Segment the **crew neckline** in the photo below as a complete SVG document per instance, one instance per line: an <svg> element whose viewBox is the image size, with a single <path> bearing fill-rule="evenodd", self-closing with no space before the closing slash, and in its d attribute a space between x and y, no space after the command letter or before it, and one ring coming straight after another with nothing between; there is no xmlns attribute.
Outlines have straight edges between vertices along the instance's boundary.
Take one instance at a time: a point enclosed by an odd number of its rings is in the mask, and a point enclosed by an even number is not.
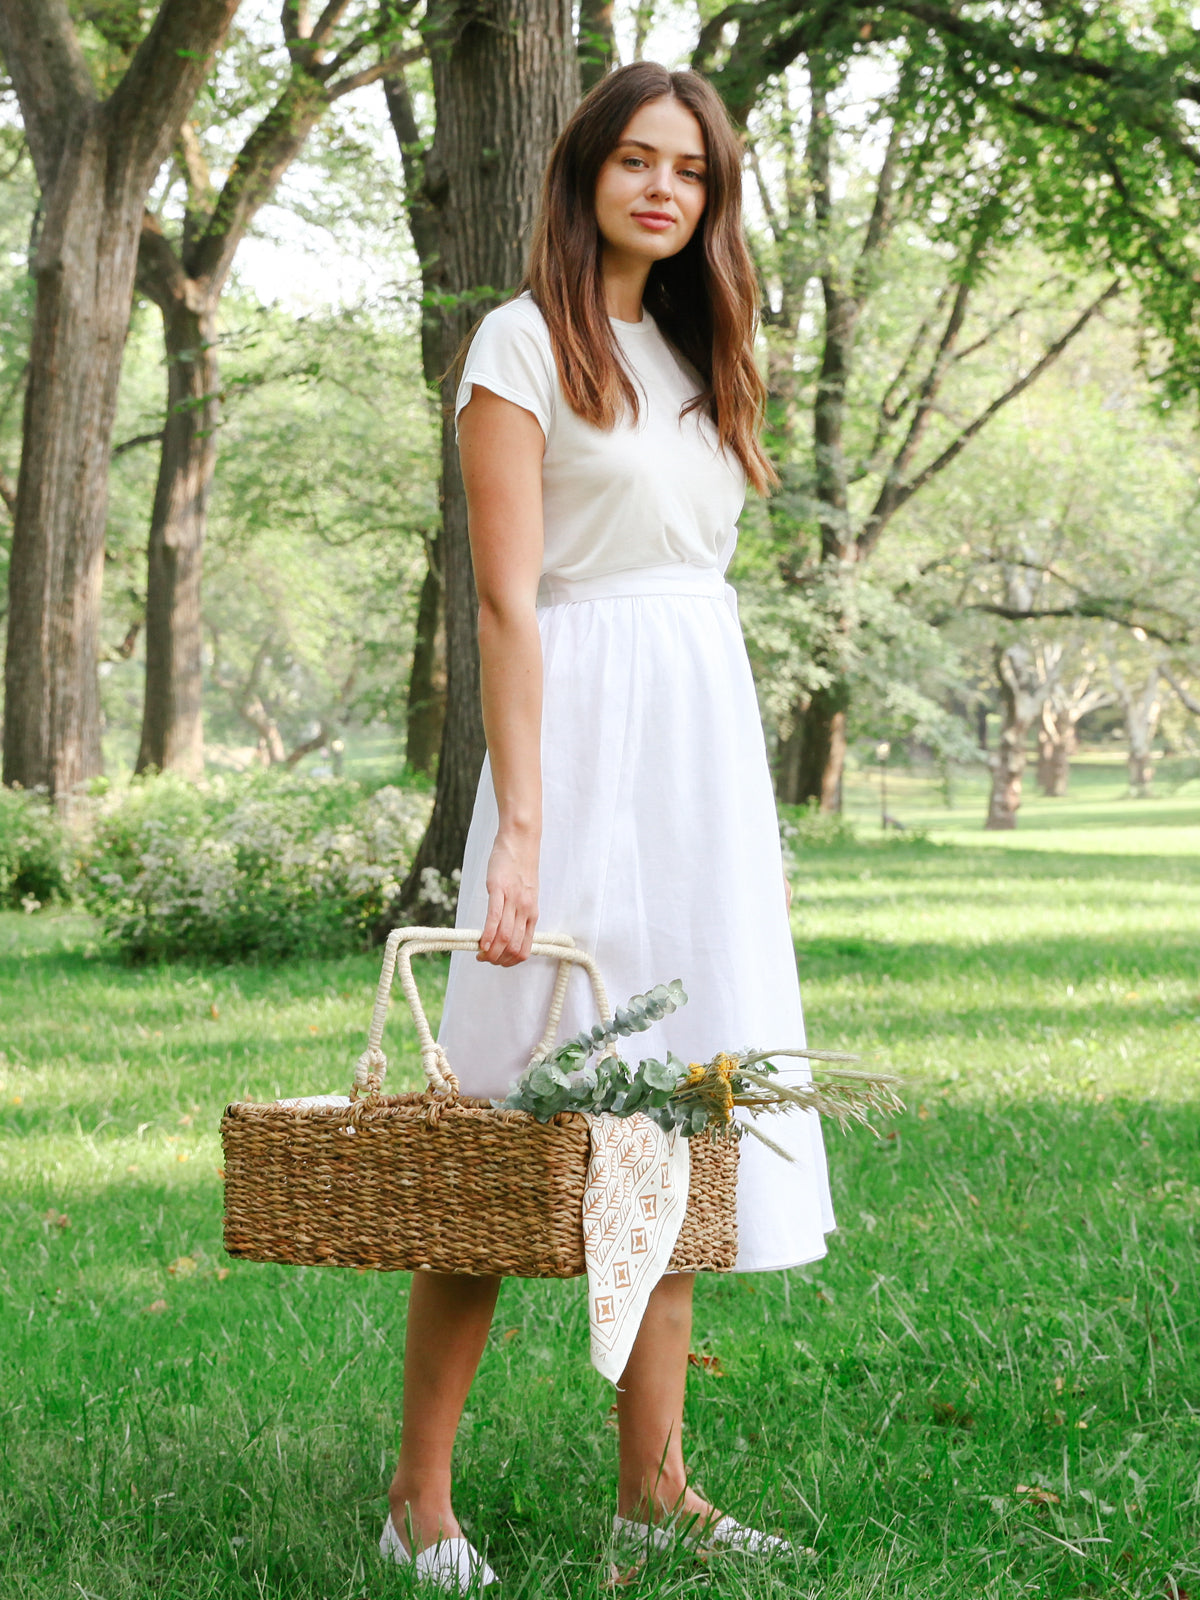
<svg viewBox="0 0 1200 1600"><path fill-rule="evenodd" d="M617 318L610 314L609 321L618 329L641 333L654 326L653 319L643 305L643 313L640 321L632 322Z"/></svg>

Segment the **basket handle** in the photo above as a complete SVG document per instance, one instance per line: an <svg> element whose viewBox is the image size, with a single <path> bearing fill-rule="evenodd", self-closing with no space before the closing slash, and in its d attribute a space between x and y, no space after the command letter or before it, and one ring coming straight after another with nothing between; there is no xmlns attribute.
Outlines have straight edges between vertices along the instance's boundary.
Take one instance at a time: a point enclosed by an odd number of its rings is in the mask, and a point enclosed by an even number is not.
<svg viewBox="0 0 1200 1600"><path fill-rule="evenodd" d="M478 950L482 930L408 927L389 933L369 1031L367 1047L356 1063L354 1087L358 1093L378 1086L388 1066L381 1046L390 993L397 968L402 991L410 1009L419 1041L422 1063L431 1091L456 1099L460 1088L442 1047L435 1040L423 1007L412 970L411 959L416 954ZM567 935L540 934L534 937L530 954L556 957L558 968L545 1031L529 1062L531 1066L551 1053L560 1023L572 966L581 966L589 975L600 1021L608 1023L612 1013L601 975L594 959ZM616 1047L611 1044L603 1054L612 1054Z"/></svg>

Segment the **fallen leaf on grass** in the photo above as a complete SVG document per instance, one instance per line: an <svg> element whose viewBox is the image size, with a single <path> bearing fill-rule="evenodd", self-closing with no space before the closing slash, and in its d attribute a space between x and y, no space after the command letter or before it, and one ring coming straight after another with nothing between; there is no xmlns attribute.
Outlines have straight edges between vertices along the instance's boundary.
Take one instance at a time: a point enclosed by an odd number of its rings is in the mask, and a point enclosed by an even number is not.
<svg viewBox="0 0 1200 1600"><path fill-rule="evenodd" d="M224 1180L226 1175L224 1167L217 1166L214 1170L219 1179Z"/></svg>
<svg viewBox="0 0 1200 1600"><path fill-rule="evenodd" d="M952 1402L933 1399L930 1403L934 1422L940 1426L967 1429L973 1428L973 1416L968 1412L963 1412Z"/></svg>
<svg viewBox="0 0 1200 1600"><path fill-rule="evenodd" d="M703 1353L689 1352L687 1359L688 1365L699 1368L716 1377L724 1377L726 1373L719 1357Z"/></svg>
<svg viewBox="0 0 1200 1600"><path fill-rule="evenodd" d="M164 1312L168 1309L168 1302L164 1299L160 1299L153 1302L145 1308L146 1314L156 1314Z"/></svg>
<svg viewBox="0 0 1200 1600"><path fill-rule="evenodd" d="M176 1157L177 1162L184 1163L190 1159L188 1151L178 1152Z"/></svg>
<svg viewBox="0 0 1200 1600"><path fill-rule="evenodd" d="M308 1030L311 1035L316 1035L319 1031L318 1025L314 1024L308 1025Z"/></svg>
<svg viewBox="0 0 1200 1600"><path fill-rule="evenodd" d="M220 1009L215 1001L210 1004L210 1016L212 1020L219 1020L220 1016Z"/></svg>
<svg viewBox="0 0 1200 1600"><path fill-rule="evenodd" d="M1022 1484L1018 1484L1013 1491L1014 1495L1026 1499L1029 1503L1037 1505L1057 1504L1061 1503L1059 1496L1039 1486L1030 1486Z"/></svg>
<svg viewBox="0 0 1200 1600"><path fill-rule="evenodd" d="M167 1270L170 1275L181 1278L189 1277L197 1271L197 1260L190 1256L181 1256L168 1265Z"/></svg>
<svg viewBox="0 0 1200 1600"><path fill-rule="evenodd" d="M502 1337L505 1342L509 1342L518 1335L520 1331L519 1327L514 1326L505 1329Z"/></svg>
<svg viewBox="0 0 1200 1600"><path fill-rule="evenodd" d="M192 1114L188 1113L184 1113L179 1116L177 1126L191 1126L194 1120Z"/></svg>
<svg viewBox="0 0 1200 1600"><path fill-rule="evenodd" d="M629 1568L622 1570L616 1562L609 1562L607 1578L602 1587L607 1591L630 1585L637 1581L644 1564L640 1562Z"/></svg>
<svg viewBox="0 0 1200 1600"><path fill-rule="evenodd" d="M56 1227L60 1230L64 1230L70 1227L70 1221L68 1216L51 1209L45 1213L44 1221L47 1225Z"/></svg>
<svg viewBox="0 0 1200 1600"><path fill-rule="evenodd" d="M218 1282L223 1282L230 1274L231 1269L227 1267L221 1267L215 1270L215 1276Z"/></svg>

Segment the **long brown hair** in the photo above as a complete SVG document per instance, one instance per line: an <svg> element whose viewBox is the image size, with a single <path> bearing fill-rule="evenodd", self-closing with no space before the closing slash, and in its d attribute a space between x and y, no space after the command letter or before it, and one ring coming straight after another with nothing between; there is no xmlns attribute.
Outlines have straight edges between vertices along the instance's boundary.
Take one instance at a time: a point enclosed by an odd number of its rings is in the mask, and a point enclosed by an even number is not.
<svg viewBox="0 0 1200 1600"><path fill-rule="evenodd" d="M766 391L752 354L758 307L756 279L741 228L741 145L716 91L695 71L670 71L655 62L635 62L602 77L582 101L554 145L545 175L526 276L517 292L528 289L547 322L564 397L576 413L595 426L610 430L627 407L636 417L639 403L606 312L600 266L602 240L593 205L598 174L634 113L651 101L672 96L694 114L703 131L708 171L706 205L693 236L681 251L651 266L643 303L672 345L696 369L704 387L682 412L703 408L714 422L721 445L736 454L752 484L761 492L778 480L758 441Z"/></svg>

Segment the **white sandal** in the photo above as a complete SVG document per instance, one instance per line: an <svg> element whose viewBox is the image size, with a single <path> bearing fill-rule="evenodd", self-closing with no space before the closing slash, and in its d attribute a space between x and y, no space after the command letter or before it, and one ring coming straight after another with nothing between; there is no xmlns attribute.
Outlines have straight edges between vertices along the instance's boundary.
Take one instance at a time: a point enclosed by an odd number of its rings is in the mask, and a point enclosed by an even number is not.
<svg viewBox="0 0 1200 1600"><path fill-rule="evenodd" d="M431 1580L445 1592L453 1594L469 1594L476 1586L484 1587L497 1581L497 1575L466 1538L460 1537L443 1539L411 1556L402 1541L389 1514L381 1536L379 1545L381 1556L400 1565L413 1564L419 1576Z"/></svg>
<svg viewBox="0 0 1200 1600"><path fill-rule="evenodd" d="M733 1550L756 1555L770 1555L813 1554L806 1549L796 1550L789 1542L777 1536L738 1523L732 1516L726 1515L701 1532L689 1531L690 1525L700 1520L695 1516L678 1517L661 1524L648 1524L624 1518L618 1514L614 1516L613 1533L618 1540L634 1541L659 1550L670 1548L678 1542L695 1548Z"/></svg>

